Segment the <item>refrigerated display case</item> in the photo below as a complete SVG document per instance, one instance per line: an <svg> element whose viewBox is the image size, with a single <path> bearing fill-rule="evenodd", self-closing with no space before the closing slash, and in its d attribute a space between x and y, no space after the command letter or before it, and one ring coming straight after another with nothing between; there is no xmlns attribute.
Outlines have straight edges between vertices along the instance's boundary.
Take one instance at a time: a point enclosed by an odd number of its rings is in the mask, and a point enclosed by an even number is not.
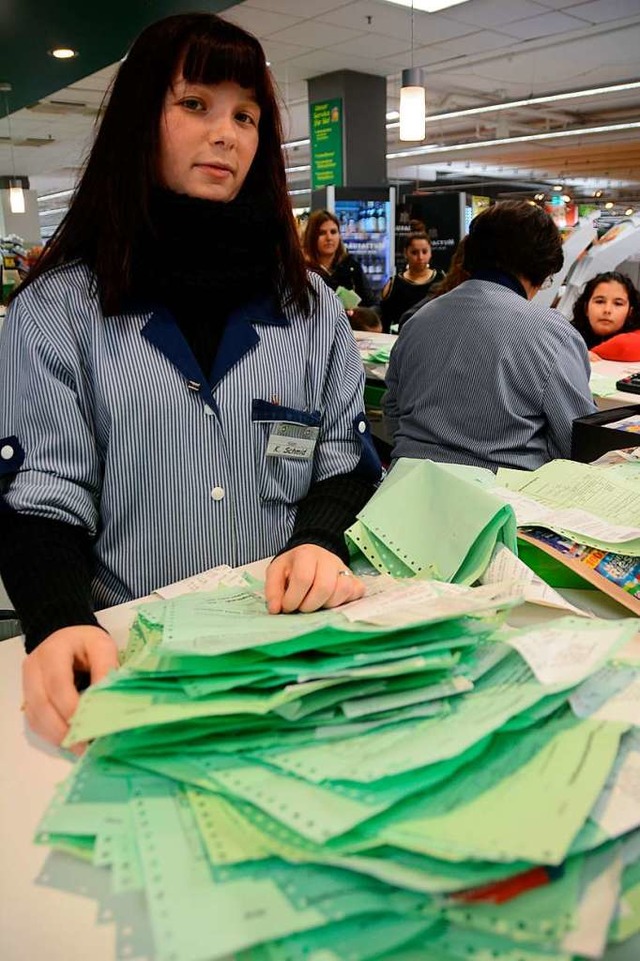
<svg viewBox="0 0 640 961"><path fill-rule="evenodd" d="M334 213L339 220L342 239L347 249L360 263L377 300L385 283L394 272L394 262L395 188L350 188L328 187L326 193L326 208Z"/></svg>

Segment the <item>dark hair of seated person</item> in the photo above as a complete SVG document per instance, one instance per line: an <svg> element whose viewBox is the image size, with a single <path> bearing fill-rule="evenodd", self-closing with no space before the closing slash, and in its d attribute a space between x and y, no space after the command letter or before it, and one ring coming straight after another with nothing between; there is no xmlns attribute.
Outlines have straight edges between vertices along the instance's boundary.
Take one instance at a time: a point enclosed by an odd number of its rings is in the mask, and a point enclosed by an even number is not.
<svg viewBox="0 0 640 961"><path fill-rule="evenodd" d="M630 278L625 274L615 271L610 271L597 274L587 282L582 292L576 301L573 308L572 325L582 336L589 349L594 348L609 338L598 336L592 329L587 314L587 308L596 288L601 284L614 282L619 284L625 288L629 302L629 312L623 327L616 333L621 334L640 329L640 294Z"/></svg>
<svg viewBox="0 0 640 961"><path fill-rule="evenodd" d="M381 318L377 311L371 308L358 306L347 310L347 314L352 330L374 332L382 332L383 328Z"/></svg>
<svg viewBox="0 0 640 961"><path fill-rule="evenodd" d="M497 271L528 280L534 287L540 287L548 277L558 272L563 264L563 257L561 236L552 218L542 209L525 201L502 201L484 210L472 220L465 245L463 266L471 275L488 270Z"/></svg>

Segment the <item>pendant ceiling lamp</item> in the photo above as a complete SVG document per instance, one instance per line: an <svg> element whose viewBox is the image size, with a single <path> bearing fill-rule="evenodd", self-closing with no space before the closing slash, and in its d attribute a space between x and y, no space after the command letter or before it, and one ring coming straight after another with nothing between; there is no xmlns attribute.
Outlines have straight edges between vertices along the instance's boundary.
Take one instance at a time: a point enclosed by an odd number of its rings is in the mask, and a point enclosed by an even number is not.
<svg viewBox="0 0 640 961"><path fill-rule="evenodd" d="M11 159L12 175L9 179L9 204L11 212L15 214L25 213L26 208L24 192L21 181L16 175L14 147L12 134L9 104L9 94L12 89L11 84L7 83L0 83L0 92L4 92L5 108L5 112L7 123Z"/></svg>
<svg viewBox="0 0 640 961"><path fill-rule="evenodd" d="M426 133L426 95L422 70L413 66L414 44L414 5L412 0L411 9L411 67L402 71L400 98L399 139L403 141L421 141L425 139Z"/></svg>

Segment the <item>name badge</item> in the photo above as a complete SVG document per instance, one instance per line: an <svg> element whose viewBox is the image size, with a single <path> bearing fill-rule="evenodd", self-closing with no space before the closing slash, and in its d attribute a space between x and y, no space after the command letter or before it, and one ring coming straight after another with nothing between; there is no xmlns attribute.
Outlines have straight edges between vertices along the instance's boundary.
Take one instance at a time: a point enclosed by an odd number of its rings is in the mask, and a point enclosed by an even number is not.
<svg viewBox="0 0 640 961"><path fill-rule="evenodd" d="M307 460L312 459L320 428L296 424L281 422L275 422L270 434L266 452L266 457L283 457Z"/></svg>

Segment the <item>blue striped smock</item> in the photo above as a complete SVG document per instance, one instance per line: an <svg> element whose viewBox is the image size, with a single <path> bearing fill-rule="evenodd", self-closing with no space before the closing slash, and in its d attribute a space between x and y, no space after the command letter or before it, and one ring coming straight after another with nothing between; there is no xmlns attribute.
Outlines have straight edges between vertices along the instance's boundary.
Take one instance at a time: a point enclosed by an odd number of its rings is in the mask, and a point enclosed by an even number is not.
<svg viewBox="0 0 640 961"><path fill-rule="evenodd" d="M334 293L318 278L311 278L316 294L309 315L292 306L279 310L267 299L236 311L229 317L209 382L203 375L171 314L160 309L103 316L90 270L80 262L49 271L22 292L10 306L0 340L0 471L5 477L5 502L11 509L83 526L95 537L96 574L93 588L96 607L108 606L141 596L160 586L222 563L238 566L281 550L292 530L297 502L307 494L310 483L362 467L371 478L379 468L363 413L363 369L347 318ZM314 454L310 460L265 456L270 433L277 422L320 428Z"/></svg>
<svg viewBox="0 0 640 961"><path fill-rule="evenodd" d="M501 466L531 470L554 458L570 456L572 420L595 411L589 387L589 359L582 337L557 310L543 307L497 282L473 279L422 307L404 326L392 352L387 377L388 391L383 400L384 413L394 440L393 457L429 458L438 461L483 466L495 470Z"/></svg>

